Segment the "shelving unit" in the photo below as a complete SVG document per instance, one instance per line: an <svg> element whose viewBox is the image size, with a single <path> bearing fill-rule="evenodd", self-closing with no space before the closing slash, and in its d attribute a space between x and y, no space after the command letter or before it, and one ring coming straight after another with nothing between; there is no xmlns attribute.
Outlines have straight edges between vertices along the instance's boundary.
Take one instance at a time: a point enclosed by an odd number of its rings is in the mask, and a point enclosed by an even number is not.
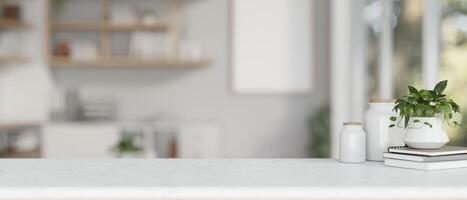
<svg viewBox="0 0 467 200"><path fill-rule="evenodd" d="M0 55L0 63L26 63L31 61L31 58L28 56L24 55L20 55L16 54L18 55Z"/></svg>
<svg viewBox="0 0 467 200"><path fill-rule="evenodd" d="M0 19L0 32L5 31L28 31L32 29L33 27L32 25L26 22L22 21L14 20L10 20ZM26 63L31 61L31 59L29 56L15 53L16 54L9 54L1 55L0 53L0 64L11 63Z"/></svg>
<svg viewBox="0 0 467 200"><path fill-rule="evenodd" d="M146 25L142 23L122 23L110 21L111 5L113 0L97 0L100 7L100 19L92 21L62 21L54 19L48 16L49 22L48 35L50 47L48 49L50 66L54 68L77 67L149 67L159 68L161 67L174 68L189 68L207 66L210 62L208 59L194 60L183 60L178 56L180 43L179 25L178 25L180 13L179 0L168 0L168 14L163 18L150 25ZM161 32L167 35L167 43L170 44L167 55L162 57L148 59L138 58L127 56L125 57L112 55L111 51L112 47L111 34L119 32L133 32L140 31ZM53 51L54 44L52 42L53 35L59 32L92 32L98 34L98 57L94 60L76 60L71 58L54 56ZM51 0L48 0L48 7L51 11Z"/></svg>
<svg viewBox="0 0 467 200"><path fill-rule="evenodd" d="M84 31L165 31L169 29L171 25L167 22L161 21L151 25L145 25L141 23L122 23L100 22L76 21L59 22L55 21L52 24L52 29L55 31L77 31L75 32Z"/></svg>
<svg viewBox="0 0 467 200"><path fill-rule="evenodd" d="M150 67L155 68L192 68L207 66L210 62L208 60L188 61L176 60L171 60L166 58L154 59L138 59L122 57L113 57L108 59L90 60L72 60L68 58L54 57L52 61L53 65L51 66L54 68L68 68L91 67L100 67L104 68L111 67L128 67L141 68L139 67L148 68Z"/></svg>
<svg viewBox="0 0 467 200"><path fill-rule="evenodd" d="M32 25L25 22L18 21L14 20L0 20L0 30L30 30L32 27Z"/></svg>
<svg viewBox="0 0 467 200"><path fill-rule="evenodd" d="M32 130L38 133L40 132L41 124L37 122L28 122L24 121L26 122L7 122L9 123L4 122L0 123L0 133L7 142L8 145L6 149L0 151L0 158L39 158L40 156L40 147L24 151L19 151L12 149L9 145L9 134L13 132L28 130Z"/></svg>

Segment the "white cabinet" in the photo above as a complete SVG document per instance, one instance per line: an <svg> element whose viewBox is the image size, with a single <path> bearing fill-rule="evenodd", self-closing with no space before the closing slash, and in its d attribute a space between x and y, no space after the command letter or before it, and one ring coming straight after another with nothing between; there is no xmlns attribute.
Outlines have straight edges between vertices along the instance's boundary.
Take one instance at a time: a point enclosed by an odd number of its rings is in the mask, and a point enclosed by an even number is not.
<svg viewBox="0 0 467 200"><path fill-rule="evenodd" d="M116 124L86 123L55 123L53 124L48 124L43 127L42 134L42 157L47 158L93 158L114 158L112 149L119 140L120 138L120 129Z"/></svg>

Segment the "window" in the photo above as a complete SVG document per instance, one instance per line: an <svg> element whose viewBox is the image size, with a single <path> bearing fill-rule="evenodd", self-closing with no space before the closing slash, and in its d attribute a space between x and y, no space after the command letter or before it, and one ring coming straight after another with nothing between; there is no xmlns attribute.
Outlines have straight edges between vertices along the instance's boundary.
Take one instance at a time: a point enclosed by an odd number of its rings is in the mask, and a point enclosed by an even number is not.
<svg viewBox="0 0 467 200"><path fill-rule="evenodd" d="M392 7L390 17L392 39L391 43L393 48L391 57L392 65L393 81L392 92L394 97L401 96L407 92L407 85L413 85L419 88L422 84L422 33L423 11L423 0L402 0L400 1L392 1ZM381 92L379 88L380 83L379 81L379 61L382 48L388 48L381 45L382 34L381 22L383 15L384 6L381 0L370 0L366 2L364 19L367 23L368 30L367 43L367 64L369 68L369 97L379 97Z"/></svg>
<svg viewBox="0 0 467 200"><path fill-rule="evenodd" d="M401 96L407 93L407 85L412 85L416 87L432 88L439 80L449 79L447 94L452 96L454 100L463 106L464 116L457 117L467 119L467 96L464 94L467 88L467 1L463 0L362 0L363 13L358 6L344 4L345 1L335 1L333 17L342 21L348 20L351 25L363 19L366 31L360 31L365 35L362 43L355 43L334 39L334 49L350 49L350 52L333 52L333 61L332 70L338 72L344 70L348 70L347 63L352 63L352 59L361 59L351 53L361 45L366 49L365 58L364 75L368 74L368 80L363 87L354 87L350 84L339 84L349 80L357 80L354 74L346 74L344 78L337 73L331 73L334 83L337 87L332 87L331 96L331 111L332 153L335 157L337 146L338 131L343 120L363 120L353 113L363 112L363 109L349 109L368 102L356 101L350 101L346 99L352 90L352 96L361 95L353 91L364 90L368 87L368 97L392 98ZM451 140L451 144L467 146L467 128L462 129L446 127ZM360 26L347 26L337 23L332 25L342 33L333 33L336 38L346 38L346 35L351 35L354 40L359 37ZM367 98L351 98L359 100ZM344 58L346 63L340 62ZM355 65L351 67L360 67Z"/></svg>
<svg viewBox="0 0 467 200"><path fill-rule="evenodd" d="M450 95L461 105L464 112L462 118L467 119L467 96L464 94L467 89L467 1L459 0L450 0L448 1L443 1L442 8L440 29L441 45L440 53L441 59L441 71L440 78L449 80L449 86L447 89L448 94ZM464 128L447 128L448 132L453 143L459 145L467 145L467 128L463 127Z"/></svg>

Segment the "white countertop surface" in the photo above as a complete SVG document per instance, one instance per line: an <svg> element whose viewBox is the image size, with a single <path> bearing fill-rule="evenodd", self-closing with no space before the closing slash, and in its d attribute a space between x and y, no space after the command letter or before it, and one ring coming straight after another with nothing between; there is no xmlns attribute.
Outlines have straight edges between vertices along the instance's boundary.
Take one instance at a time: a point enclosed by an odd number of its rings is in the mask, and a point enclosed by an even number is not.
<svg viewBox="0 0 467 200"><path fill-rule="evenodd" d="M467 198L467 168L450 170L428 172L385 167L382 163L370 162L359 164L345 164L329 159L230 159L208 160L183 159L179 160L160 159L150 160L51 160L29 159L2 159L0 163L0 199L62 199L66 198L79 199L182 199L255 199L261 198L288 199L330 199L380 198L384 199L397 198L428 198L432 199Z"/></svg>

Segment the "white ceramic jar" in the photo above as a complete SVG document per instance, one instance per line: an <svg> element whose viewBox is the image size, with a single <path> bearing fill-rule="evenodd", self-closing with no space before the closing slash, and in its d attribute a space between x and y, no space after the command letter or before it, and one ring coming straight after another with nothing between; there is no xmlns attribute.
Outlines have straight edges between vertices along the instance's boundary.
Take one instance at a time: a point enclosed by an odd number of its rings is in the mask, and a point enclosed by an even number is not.
<svg viewBox="0 0 467 200"><path fill-rule="evenodd" d="M383 153L386 152L389 146L399 146L404 145L403 141L404 133L403 129L397 127L389 128L390 123L392 122L388 119L392 116L396 116L396 113L392 111L395 104L395 100L391 99L370 99L369 107L365 113L365 120L366 142L367 146L366 151L366 159L370 161L383 161Z"/></svg>
<svg viewBox="0 0 467 200"><path fill-rule="evenodd" d="M339 149L340 161L346 163L358 163L365 162L366 156L366 152L365 148L366 146L365 137L365 133L360 122L345 122L342 129L340 133L340 144Z"/></svg>

